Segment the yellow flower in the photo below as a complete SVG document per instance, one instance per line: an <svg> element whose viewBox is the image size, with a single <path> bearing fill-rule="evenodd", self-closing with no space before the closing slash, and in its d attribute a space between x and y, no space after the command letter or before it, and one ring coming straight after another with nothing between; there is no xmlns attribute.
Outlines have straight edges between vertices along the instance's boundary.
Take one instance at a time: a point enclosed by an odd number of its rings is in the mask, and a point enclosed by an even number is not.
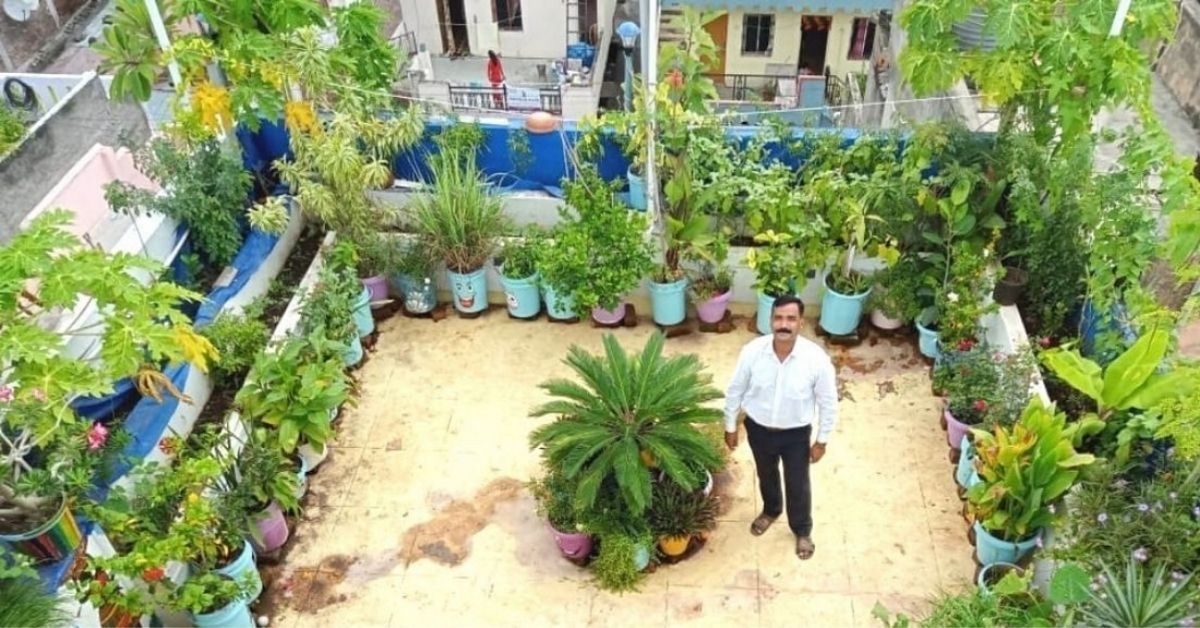
<svg viewBox="0 0 1200 628"><path fill-rule="evenodd" d="M231 126L234 121L232 111L230 93L223 87L214 85L206 81L196 85L193 91L192 98L193 108L199 115L200 121L204 127L213 131L221 131Z"/></svg>
<svg viewBox="0 0 1200 628"><path fill-rule="evenodd" d="M310 134L314 134L319 132L320 128L314 111L310 103L306 101L290 101L285 104L284 111L285 122L288 128L293 132L300 132Z"/></svg>

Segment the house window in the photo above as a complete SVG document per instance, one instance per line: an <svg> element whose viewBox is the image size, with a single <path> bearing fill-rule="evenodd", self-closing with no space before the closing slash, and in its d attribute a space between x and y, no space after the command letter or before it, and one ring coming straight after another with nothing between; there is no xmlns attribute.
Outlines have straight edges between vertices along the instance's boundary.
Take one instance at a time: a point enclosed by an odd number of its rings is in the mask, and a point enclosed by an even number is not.
<svg viewBox="0 0 1200 628"><path fill-rule="evenodd" d="M770 55L772 48L774 15L769 14L748 14L744 16L743 27L742 53L754 55Z"/></svg>
<svg viewBox="0 0 1200 628"><path fill-rule="evenodd" d="M494 13L499 30L518 31L523 30L521 4L520 0L493 0Z"/></svg>
<svg viewBox="0 0 1200 628"><path fill-rule="evenodd" d="M875 22L870 18L855 18L853 22L851 38L849 49L848 60L865 60L871 58L875 34Z"/></svg>

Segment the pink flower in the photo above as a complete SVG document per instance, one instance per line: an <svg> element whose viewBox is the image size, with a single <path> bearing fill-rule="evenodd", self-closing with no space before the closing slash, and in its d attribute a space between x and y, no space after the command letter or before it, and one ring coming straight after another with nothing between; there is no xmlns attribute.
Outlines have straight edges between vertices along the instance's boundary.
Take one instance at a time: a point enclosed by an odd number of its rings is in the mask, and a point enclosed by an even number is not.
<svg viewBox="0 0 1200 628"><path fill-rule="evenodd" d="M13 398L13 389L9 386L3 384L0 388L0 401L5 403L10 402Z"/></svg>
<svg viewBox="0 0 1200 628"><path fill-rule="evenodd" d="M90 450L94 451L99 449L106 443L109 433L106 427L99 423L94 423L87 433L87 438Z"/></svg>
<svg viewBox="0 0 1200 628"><path fill-rule="evenodd" d="M46 397L45 392L39 388L33 388L30 392L32 397L39 402L46 402Z"/></svg>

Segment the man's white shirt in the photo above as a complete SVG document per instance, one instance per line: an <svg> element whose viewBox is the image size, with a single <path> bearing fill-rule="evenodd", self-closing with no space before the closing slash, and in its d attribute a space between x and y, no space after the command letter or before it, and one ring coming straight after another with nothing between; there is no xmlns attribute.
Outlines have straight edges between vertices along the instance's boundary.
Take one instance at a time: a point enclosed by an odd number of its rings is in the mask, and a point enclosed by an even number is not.
<svg viewBox="0 0 1200 628"><path fill-rule="evenodd" d="M772 335L764 335L750 342L741 351L733 377L726 394L724 420L726 432L735 432L738 412L742 408L757 423L766 427L783 429L798 428L814 424L819 417L816 440L820 443L827 443L837 419L838 403L836 372L829 356L816 344L802 337L797 338L792 352L781 361L775 354Z"/></svg>

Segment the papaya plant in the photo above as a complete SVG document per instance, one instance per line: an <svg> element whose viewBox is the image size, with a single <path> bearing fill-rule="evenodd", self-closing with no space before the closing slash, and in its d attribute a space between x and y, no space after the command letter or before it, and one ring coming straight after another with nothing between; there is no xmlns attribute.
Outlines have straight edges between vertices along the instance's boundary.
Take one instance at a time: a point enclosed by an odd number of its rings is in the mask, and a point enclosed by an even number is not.
<svg viewBox="0 0 1200 628"><path fill-rule="evenodd" d="M1170 341L1170 332L1154 328L1141 336L1105 368L1085 357L1072 346L1057 347L1041 353L1042 362L1059 378L1094 401L1097 409L1078 418L1081 426L1077 434L1080 438L1103 431L1117 412L1152 410L1169 401L1189 395L1200 386L1200 369L1193 366L1178 366L1164 370L1160 369ZM1131 444L1143 426L1137 421L1130 421L1120 428L1117 435L1117 460L1121 464L1128 459Z"/></svg>
<svg viewBox="0 0 1200 628"><path fill-rule="evenodd" d="M1054 513L1051 504L1066 493L1076 481L1080 468L1095 462L1095 456L1076 452L1072 444L1078 424L1067 425L1066 416L1044 405L1040 398L1035 397L1024 410L1019 421L1010 428L998 426L992 432L973 430L977 455L976 470L982 481L969 489L967 495L970 512L985 529L1002 539L1014 542L1028 539L1053 520Z"/></svg>

